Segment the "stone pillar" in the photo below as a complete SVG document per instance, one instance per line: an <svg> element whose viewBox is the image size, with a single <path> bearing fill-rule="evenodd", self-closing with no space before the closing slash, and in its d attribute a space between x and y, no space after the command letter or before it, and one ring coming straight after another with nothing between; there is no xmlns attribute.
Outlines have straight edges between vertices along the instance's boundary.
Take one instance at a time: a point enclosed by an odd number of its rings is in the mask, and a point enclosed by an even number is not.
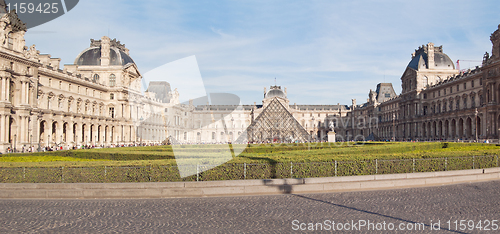
<svg viewBox="0 0 500 234"><path fill-rule="evenodd" d="M29 95L30 97L29 92L29 83L27 80L25 83L25 88L24 86L25 92L25 104L29 104L29 97L30 99Z"/></svg>
<svg viewBox="0 0 500 234"><path fill-rule="evenodd" d="M9 101L10 91L10 78L6 78L5 80L6 86L5 85L6 89L5 89L6 91L5 93L6 99L4 100Z"/></svg>
<svg viewBox="0 0 500 234"><path fill-rule="evenodd" d="M62 116L59 117L61 117L58 121L56 127L56 143L59 144L63 142L63 133L64 121L62 120Z"/></svg>
<svg viewBox="0 0 500 234"><path fill-rule="evenodd" d="M6 115L2 115L4 114L0 115L0 143L5 143L3 144L7 143L5 136L5 135L7 131L5 124L5 119ZM2 94L3 96L3 93Z"/></svg>
<svg viewBox="0 0 500 234"><path fill-rule="evenodd" d="M90 124L87 122L85 122L85 127L84 129L82 124L82 128L84 132L84 138L82 140L84 145L85 144L90 144L91 140L91 124Z"/></svg>
<svg viewBox="0 0 500 234"><path fill-rule="evenodd" d="M130 137L131 135L131 141L136 141L137 137L136 130L136 126L132 125L132 129L130 135L131 133Z"/></svg>
<svg viewBox="0 0 500 234"><path fill-rule="evenodd" d="M24 81L20 81L21 86L20 89L21 93L20 91L21 96L20 94L21 97L20 98L20 104L24 104L25 102L25 83Z"/></svg>
<svg viewBox="0 0 500 234"><path fill-rule="evenodd" d="M24 135L26 134L27 130L26 128L25 130L25 122L24 124L25 117L23 116L19 116L18 120L19 126L17 130L18 130L16 142L16 144L24 142ZM19 142L17 141L18 139L19 141ZM14 134L16 134L15 132Z"/></svg>
<svg viewBox="0 0 500 234"><path fill-rule="evenodd" d="M83 140L82 142L82 124L81 120L77 122L80 122L78 123L77 123L76 130L75 143L76 145L81 144L82 144Z"/></svg>
<svg viewBox="0 0 500 234"><path fill-rule="evenodd" d="M7 95L6 92L7 91L6 86L6 82L7 78L3 77L1 79L1 101L5 101L7 100L6 95Z"/></svg>
<svg viewBox="0 0 500 234"><path fill-rule="evenodd" d="M50 138L51 132L49 129L51 128L51 123L50 123L47 121L45 121L44 130L44 134L43 139L44 137L45 146L49 146L50 142Z"/></svg>
<svg viewBox="0 0 500 234"><path fill-rule="evenodd" d="M74 146L74 143L72 143L74 138L73 131L73 123L74 125L73 119L70 119L70 121L68 121L66 132L66 141L67 145L72 146Z"/></svg>
<svg viewBox="0 0 500 234"><path fill-rule="evenodd" d="M11 136L9 134L9 128L12 133L12 130L10 124L10 120L11 116L10 115L6 115L5 118L5 127L6 125L5 130L6 128L5 134L5 138L7 143L10 141L8 140L12 140Z"/></svg>

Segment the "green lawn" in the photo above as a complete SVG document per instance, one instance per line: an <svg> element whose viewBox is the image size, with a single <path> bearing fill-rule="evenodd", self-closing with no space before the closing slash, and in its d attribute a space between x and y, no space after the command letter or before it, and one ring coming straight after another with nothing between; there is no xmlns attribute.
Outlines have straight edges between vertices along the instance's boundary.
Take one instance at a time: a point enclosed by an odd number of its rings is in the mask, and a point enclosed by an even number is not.
<svg viewBox="0 0 500 234"><path fill-rule="evenodd" d="M276 145L250 145L238 156L233 158L229 163L276 163L325 162L359 160L382 159L427 158L493 155L500 155L500 146L492 144L470 143L447 143L431 142L427 143L385 142L371 142L367 143L332 144L324 143ZM122 166L163 165L175 165L175 159L174 152L171 146L154 146L152 147L108 148L102 149L76 150L23 154L6 154L0 155L0 167L63 167ZM175 153L179 155L185 154L194 159L203 158L217 157L224 153L228 145L188 145L184 146L177 146Z"/></svg>

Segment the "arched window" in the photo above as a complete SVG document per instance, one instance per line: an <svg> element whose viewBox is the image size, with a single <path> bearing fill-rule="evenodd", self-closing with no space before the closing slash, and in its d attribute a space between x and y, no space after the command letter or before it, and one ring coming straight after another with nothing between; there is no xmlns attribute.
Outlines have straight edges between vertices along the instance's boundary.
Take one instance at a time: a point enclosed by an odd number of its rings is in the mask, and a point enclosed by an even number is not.
<svg viewBox="0 0 500 234"><path fill-rule="evenodd" d="M93 80L91 80L95 83L98 83L99 82L99 78L100 78L98 74L94 74L93 76Z"/></svg>
<svg viewBox="0 0 500 234"><path fill-rule="evenodd" d="M116 84L116 76L113 74L112 73L109 77L109 85L110 87L114 87Z"/></svg>

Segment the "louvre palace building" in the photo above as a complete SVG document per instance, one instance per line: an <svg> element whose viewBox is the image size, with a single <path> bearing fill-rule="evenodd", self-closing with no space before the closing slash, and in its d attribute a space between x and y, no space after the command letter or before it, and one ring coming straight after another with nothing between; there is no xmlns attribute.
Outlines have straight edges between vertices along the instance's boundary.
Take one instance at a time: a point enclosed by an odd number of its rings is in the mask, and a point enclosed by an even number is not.
<svg viewBox="0 0 500 234"><path fill-rule="evenodd" d="M412 54L412 58L401 77L402 87L402 93L395 97L383 100L387 94L383 87L393 87L389 84L379 84L376 91L370 91L368 101L361 105L356 105L355 99L350 107L348 115L342 118L332 117L328 119L336 126L335 130L342 139L355 140L412 140L483 141L487 140L497 142L500 136L500 24L498 29L490 35L492 46L491 56L487 51L483 57L481 66L463 71L456 70L453 62L444 52L442 46L437 47L432 42L420 47Z"/></svg>
<svg viewBox="0 0 500 234"><path fill-rule="evenodd" d="M493 44L491 55L485 54L482 67L462 72L456 69L451 59L443 52L443 48L430 43L417 49L401 78L403 91L398 96L390 83L379 83L375 91L370 90L368 102L358 105L354 99L352 105L292 105L287 97L287 89L276 85L264 89L262 102L245 105L195 105L192 100L186 103L179 103L180 93L166 81L151 81L145 92L141 92L142 74L124 44L105 36L98 40L91 40L90 46L77 55L74 64L60 66L60 59L37 51L35 45L26 46L24 38L27 28L13 11L0 18L0 153L14 148L18 151L24 148L59 147L66 149L88 145L103 147L122 145L155 144L168 142L179 144L211 144L222 143L327 141L327 134L335 132L338 140L466 140L499 138L500 64L500 30L495 31L490 38Z"/></svg>

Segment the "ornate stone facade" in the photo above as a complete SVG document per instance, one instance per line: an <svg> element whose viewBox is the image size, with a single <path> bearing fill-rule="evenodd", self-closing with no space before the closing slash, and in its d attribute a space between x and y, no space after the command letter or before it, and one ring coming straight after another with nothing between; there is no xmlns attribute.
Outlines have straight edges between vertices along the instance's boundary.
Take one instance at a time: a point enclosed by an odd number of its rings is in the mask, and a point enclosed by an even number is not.
<svg viewBox="0 0 500 234"><path fill-rule="evenodd" d="M347 118L338 121L345 123L338 125L338 133L346 140L371 138L385 140L446 140L455 141L459 140L468 141L482 140L497 141L500 137L500 26L491 36L492 48L491 57L487 51L483 58L483 66L463 71L455 69L453 62L443 51L442 46L436 47L430 43L419 48L412 54L412 58L401 78L402 84L402 93L398 96L380 103L374 102L369 102L363 105L353 104Z"/></svg>
<svg viewBox="0 0 500 234"><path fill-rule="evenodd" d="M13 12L4 15L0 20L0 151L4 153L8 149L54 146L67 148L91 145L107 147L120 144L160 143L168 139L179 144L235 142L258 118L270 103L279 102L279 111L285 111L297 121L288 121L299 124L311 140L327 140L329 131L335 128L337 141L348 140L469 140L481 139L499 139L500 132L500 28L491 35L493 46L491 54L485 53L482 66L472 70L462 71L455 69L453 62L443 51L442 46L437 47L430 43L417 49L401 78L403 92L397 96L390 83L380 83L375 91L370 90L367 102L359 106L354 99L351 105L304 105L290 104L286 90L277 85L265 90L262 104L244 105L193 105L193 101L179 104L179 91L165 82L152 82L144 94L140 89L142 76L124 44L106 37L91 41L90 47L80 53L73 64L60 69L60 59L39 52L34 45L27 47L24 40L26 28ZM270 140L280 136L269 136Z"/></svg>
<svg viewBox="0 0 500 234"><path fill-rule="evenodd" d="M24 148L58 147L69 148L90 145L106 147L110 146L146 143L162 143L168 138L179 143L218 143L235 141L261 112L263 108L273 95L280 95L281 101L286 108L302 125L311 134L317 133L321 122L329 115L345 115L348 110L343 106L312 106L290 105L286 95L277 85L267 92L262 105L241 105L237 106L209 105L194 106L192 100L187 104L179 104L179 92L175 88L172 92L167 82L151 82L150 86L144 94L139 91L142 77L138 68L129 54L129 50L118 41L104 36L99 40L91 40L90 46L79 54L72 65L66 65L60 70L60 59L47 54L40 55L35 46L26 47L24 42L25 26L17 17L16 13L9 13L0 18L0 79L0 152L6 152L8 148L20 151ZM326 137L326 132L322 131L321 137Z"/></svg>

